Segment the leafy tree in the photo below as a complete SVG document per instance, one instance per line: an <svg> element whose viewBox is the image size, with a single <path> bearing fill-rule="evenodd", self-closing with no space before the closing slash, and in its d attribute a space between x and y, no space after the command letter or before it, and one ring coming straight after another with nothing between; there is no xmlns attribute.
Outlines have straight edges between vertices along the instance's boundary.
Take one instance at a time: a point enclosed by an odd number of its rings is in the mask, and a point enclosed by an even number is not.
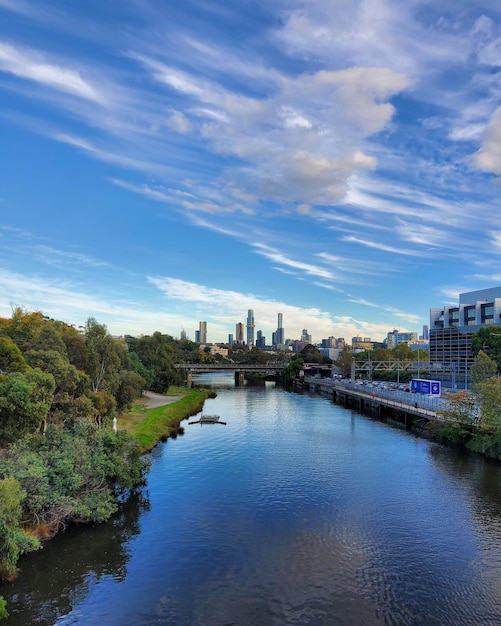
<svg viewBox="0 0 501 626"><path fill-rule="evenodd" d="M338 359L333 362L340 369L342 376L347 377L351 376L351 369L353 354L351 347L345 344L340 354Z"/></svg>
<svg viewBox="0 0 501 626"><path fill-rule="evenodd" d="M34 312L30 313L19 307L13 309L12 315L10 320L4 320L3 325L2 334L9 336L19 347L23 351L32 347L36 338L44 323L44 315L40 312Z"/></svg>
<svg viewBox="0 0 501 626"><path fill-rule="evenodd" d="M52 402L55 383L52 375L44 373L37 369L30 369L25 373L14 373L0 377L0 439L8 442L13 441L27 433L32 433L38 430L46 418Z"/></svg>
<svg viewBox="0 0 501 626"><path fill-rule="evenodd" d="M497 372L501 372L501 327L496 325L491 325L482 327L472 335L471 346L471 351L474 357L476 357L482 349L492 360L496 362L497 368Z"/></svg>
<svg viewBox="0 0 501 626"><path fill-rule="evenodd" d="M138 338L126 337L130 352L134 352L139 358L145 368L154 372L154 376L151 382L150 390L160 393L165 393L170 385L179 383L181 380L181 374L175 370L173 355L175 352L174 347L177 343L169 335L163 335L157 331L150 336L146 336Z"/></svg>
<svg viewBox="0 0 501 626"><path fill-rule="evenodd" d="M389 361L392 357L391 351L386 348L377 347L372 351L371 355L371 359L374 361ZM367 360L366 356L363 360Z"/></svg>
<svg viewBox="0 0 501 626"><path fill-rule="evenodd" d="M22 554L39 548L40 544L36 539L23 531L21 525L22 508L21 503L26 494L22 490L18 481L14 478L7 478L0 481L0 579L11 580L15 575L18 558ZM1 611L5 609L5 604L0 603L0 618Z"/></svg>
<svg viewBox="0 0 501 626"><path fill-rule="evenodd" d="M480 408L480 423L482 427L493 430L501 428L501 380L496 377L491 377L485 381L476 385L475 390L477 396L479 400Z"/></svg>
<svg viewBox="0 0 501 626"><path fill-rule="evenodd" d="M7 372L7 373L16 371L21 372L25 371L28 367L22 353L19 348L10 337L4 336L0 336L0 371Z"/></svg>
<svg viewBox="0 0 501 626"><path fill-rule="evenodd" d="M80 371L57 351L51 350L31 350L26 353L27 362L32 367L53 375L55 383L53 399L47 421L54 423L88 418L92 413L89 409L90 405L80 398L89 390L90 383L88 375ZM77 410L79 407L81 411L80 416Z"/></svg>
<svg viewBox="0 0 501 626"><path fill-rule="evenodd" d="M285 388L290 387L293 381L299 374L303 368L304 362L302 358L298 355L294 355L282 372L282 382Z"/></svg>
<svg viewBox="0 0 501 626"><path fill-rule="evenodd" d="M496 363L482 350L480 350L475 358L473 363L470 368L469 372L472 390L475 391L479 384L484 382L495 375L497 368Z"/></svg>
<svg viewBox="0 0 501 626"><path fill-rule="evenodd" d="M311 344L308 344L298 353L300 358L306 363L330 363L332 362L330 358L322 355L317 347Z"/></svg>
<svg viewBox="0 0 501 626"><path fill-rule="evenodd" d="M108 333L105 325L100 324L93 318L88 318L85 329L85 344L87 348L88 358L88 373L90 377L92 391L96 392L105 390L112 393L115 391L118 383L117 376L120 366L120 359L117 352L114 340Z"/></svg>
<svg viewBox="0 0 501 626"><path fill-rule="evenodd" d="M114 396L105 391L93 391L88 394L94 408L93 414L97 427L100 428L112 419L115 414L116 406L116 400Z"/></svg>
<svg viewBox="0 0 501 626"><path fill-rule="evenodd" d="M2 596L0 596L0 619L4 619L8 617L10 615L9 614L6 608L7 604L6 599Z"/></svg>
<svg viewBox="0 0 501 626"><path fill-rule="evenodd" d="M393 348L392 352L392 356L395 360L404 361L409 361L414 360L415 356L413 351L407 343L400 343Z"/></svg>
<svg viewBox="0 0 501 626"><path fill-rule="evenodd" d="M117 409L120 411L129 406L132 401L140 396L145 388L146 381L138 374L129 370L122 370L119 374L119 383L118 388L115 394Z"/></svg>

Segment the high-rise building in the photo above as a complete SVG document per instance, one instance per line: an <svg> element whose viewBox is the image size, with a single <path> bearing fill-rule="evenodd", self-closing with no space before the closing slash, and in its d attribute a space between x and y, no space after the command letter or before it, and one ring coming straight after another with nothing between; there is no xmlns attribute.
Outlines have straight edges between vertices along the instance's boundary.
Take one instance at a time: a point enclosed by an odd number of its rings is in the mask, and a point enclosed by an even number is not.
<svg viewBox="0 0 501 626"><path fill-rule="evenodd" d="M233 334L230 333L228 336L228 344L231 346L233 343L234 338Z"/></svg>
<svg viewBox="0 0 501 626"><path fill-rule="evenodd" d="M274 335L274 340L273 345L276 347L280 347L285 345L285 335L283 325L283 314L278 312L278 325L277 330Z"/></svg>
<svg viewBox="0 0 501 626"><path fill-rule="evenodd" d="M266 338L262 335L262 331L258 329L257 333L256 346L257 347L261 349L265 349L266 347Z"/></svg>
<svg viewBox="0 0 501 626"><path fill-rule="evenodd" d="M199 321L199 343L204 344L208 343L207 342L207 322L203 321Z"/></svg>
<svg viewBox="0 0 501 626"><path fill-rule="evenodd" d="M254 330L255 326L254 319L254 311L250 309L248 311L246 330L247 328L247 345L250 350L254 345Z"/></svg>
<svg viewBox="0 0 501 626"><path fill-rule="evenodd" d="M183 328L180 335L180 339L183 341L185 341L187 339L187 335L185 330Z"/></svg>
<svg viewBox="0 0 501 626"><path fill-rule="evenodd" d="M235 343L239 344L243 344L244 342L244 327L243 323L240 322L236 324L235 341Z"/></svg>

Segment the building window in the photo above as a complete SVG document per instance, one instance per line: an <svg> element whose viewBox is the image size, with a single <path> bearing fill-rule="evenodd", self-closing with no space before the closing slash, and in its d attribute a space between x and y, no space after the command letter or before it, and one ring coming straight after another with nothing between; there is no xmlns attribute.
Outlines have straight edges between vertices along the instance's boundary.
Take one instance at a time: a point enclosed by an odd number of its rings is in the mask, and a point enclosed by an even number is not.
<svg viewBox="0 0 501 626"><path fill-rule="evenodd" d="M449 309L448 314L449 327L455 327L459 326L459 308L452 308L454 309Z"/></svg>
<svg viewBox="0 0 501 626"><path fill-rule="evenodd" d="M487 304L481 304L481 323L486 325L494 323L494 306L491 302Z"/></svg>
<svg viewBox="0 0 501 626"><path fill-rule="evenodd" d="M466 326L472 326L476 325L476 310L475 306L469 306L464 308L464 321Z"/></svg>

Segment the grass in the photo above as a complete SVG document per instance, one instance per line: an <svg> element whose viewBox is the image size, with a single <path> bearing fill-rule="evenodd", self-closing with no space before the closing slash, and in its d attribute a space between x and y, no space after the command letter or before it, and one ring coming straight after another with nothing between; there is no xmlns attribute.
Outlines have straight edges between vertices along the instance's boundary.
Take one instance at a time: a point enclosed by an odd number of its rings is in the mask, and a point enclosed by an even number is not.
<svg viewBox="0 0 501 626"><path fill-rule="evenodd" d="M157 408L148 409L146 399L142 399L132 405L131 409L118 418L118 428L129 432L137 442L140 448L144 452L151 450L161 441L171 436L176 436L180 431L180 423L185 419L201 411L205 400L209 397L214 397L214 392L203 389L191 389L176 387L170 387L168 396L182 396L180 400L171 403Z"/></svg>

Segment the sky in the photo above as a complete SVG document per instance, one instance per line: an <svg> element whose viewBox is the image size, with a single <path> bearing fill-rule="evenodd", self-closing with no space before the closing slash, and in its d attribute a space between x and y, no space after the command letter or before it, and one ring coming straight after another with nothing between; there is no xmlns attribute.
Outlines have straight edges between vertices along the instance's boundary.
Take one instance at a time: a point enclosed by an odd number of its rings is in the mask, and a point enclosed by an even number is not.
<svg viewBox="0 0 501 626"><path fill-rule="evenodd" d="M225 342L250 310L269 345L281 312L286 339L299 339L304 328L316 343L327 337L367 337L381 341L391 330L422 332L431 308L457 303L459 293L501 285L501 4L490 0L209 0L0 0L0 317L10 317L15 306L81 327L91 316L115 335L161 332L179 338L183 329L192 341L201 321L206 321L208 342Z"/></svg>

